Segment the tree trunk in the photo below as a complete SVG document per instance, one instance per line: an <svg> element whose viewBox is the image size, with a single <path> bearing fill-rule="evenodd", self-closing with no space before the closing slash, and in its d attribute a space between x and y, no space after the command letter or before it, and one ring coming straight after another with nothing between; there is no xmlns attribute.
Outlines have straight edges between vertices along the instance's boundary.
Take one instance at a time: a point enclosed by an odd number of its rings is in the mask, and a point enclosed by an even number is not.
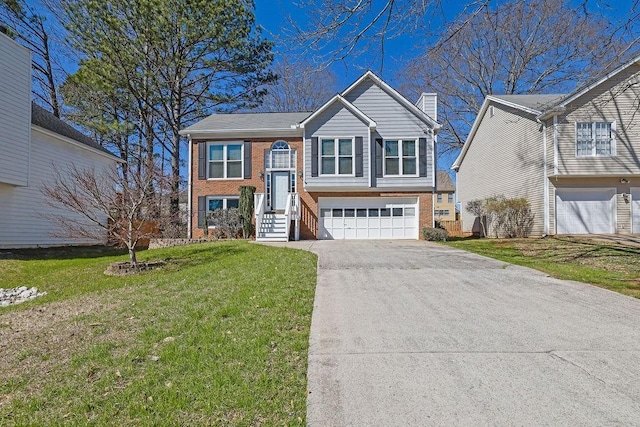
<svg viewBox="0 0 640 427"><path fill-rule="evenodd" d="M133 266L136 266L137 264L137 259L135 251L135 249L129 245L128 250L130 260L130 264Z"/></svg>
<svg viewBox="0 0 640 427"><path fill-rule="evenodd" d="M179 196L180 174L180 136L175 129L172 138L171 166L170 199L170 218L172 223L176 225L180 225L179 206Z"/></svg>

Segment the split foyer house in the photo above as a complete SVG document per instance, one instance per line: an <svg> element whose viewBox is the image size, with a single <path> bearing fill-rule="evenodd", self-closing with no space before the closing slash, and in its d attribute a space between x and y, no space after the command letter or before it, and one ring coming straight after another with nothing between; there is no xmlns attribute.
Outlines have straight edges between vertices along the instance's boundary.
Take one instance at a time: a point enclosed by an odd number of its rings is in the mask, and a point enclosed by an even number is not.
<svg viewBox="0 0 640 427"><path fill-rule="evenodd" d="M420 228L433 226L433 195L435 180L435 136L440 126L435 120L436 94L423 94L416 107L372 72L368 72L314 112L225 114L214 114L180 132L189 137L189 236L202 237L206 216L214 210L238 206L239 187L248 185L257 187L255 201L256 238L260 240L315 239L418 239Z"/></svg>
<svg viewBox="0 0 640 427"><path fill-rule="evenodd" d="M29 51L4 34L0 33L0 248L11 248L106 243L106 233L102 242L84 238L57 237L59 225L52 220L53 215L74 216L71 212L49 206L42 192L42 185L53 181L57 169L61 174L73 164L80 169L92 168L98 171L113 166L120 160L94 141L45 110L31 102L31 56Z"/></svg>
<svg viewBox="0 0 640 427"><path fill-rule="evenodd" d="M527 197L535 215L532 235L611 233L640 233L640 58L636 58L589 85L566 95L493 95L486 98L460 154L453 166L457 173L458 199L461 203L463 228L466 232L477 231L477 220L464 210L466 203L471 200L502 194L508 197Z"/></svg>

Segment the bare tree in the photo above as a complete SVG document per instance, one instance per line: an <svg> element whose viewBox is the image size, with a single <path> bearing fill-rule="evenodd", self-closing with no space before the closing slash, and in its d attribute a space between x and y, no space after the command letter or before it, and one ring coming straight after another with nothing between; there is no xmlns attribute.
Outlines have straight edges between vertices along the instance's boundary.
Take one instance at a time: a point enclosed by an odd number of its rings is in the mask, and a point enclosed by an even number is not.
<svg viewBox="0 0 640 427"><path fill-rule="evenodd" d="M59 86L59 77L63 72L61 67L55 66L55 60L53 50L55 49L50 36L52 30L44 15L37 11L34 6L23 0L0 0L0 24L4 23L9 29L14 37L32 52L33 82L33 94L36 101L51 110L56 117L61 117L61 108L58 90Z"/></svg>
<svg viewBox="0 0 640 427"><path fill-rule="evenodd" d="M317 71L309 61L302 59L294 62L284 59L274 65L272 70L278 77L278 81L267 87L262 104L253 111L264 112L281 112L314 111L322 105L338 92L336 75L330 70Z"/></svg>
<svg viewBox="0 0 640 427"><path fill-rule="evenodd" d="M303 49L306 54L313 55L316 63L323 69L334 63L358 56L363 53L375 53L382 71L384 64L387 41L402 35L414 33L425 35L431 26L431 20L434 19L438 25L442 23L442 7L447 3L440 0L386 0L382 1L368 0L301 0L296 4L309 18L302 23L293 17L288 18L291 30L286 36L288 41L292 41L295 47ZM461 9L476 12L489 5L489 0L469 0Z"/></svg>
<svg viewBox="0 0 640 427"><path fill-rule="evenodd" d="M131 264L136 266L137 260L135 250L138 240L153 237L145 224L145 220L150 220L144 208L146 201L154 186L159 183L155 171L147 171L144 175L130 174L125 177L116 167L99 172L94 169L81 169L73 165L65 170L55 169L53 181L44 185L42 192L48 200L48 205L61 209L59 214L54 215L52 219L58 224L58 236L95 239L101 241L107 236L114 241L118 242L127 248Z"/></svg>
<svg viewBox="0 0 640 427"><path fill-rule="evenodd" d="M524 1L520 0L502 4L493 9L484 9L481 13L461 16L442 36L438 42L410 65L403 73L404 90L409 96L416 97L424 90L438 92L439 112L438 120L445 126L440 135L440 142L444 147L441 153L458 149L463 143L484 98L491 94L531 94L568 92L619 60L621 54L629 52L629 42L611 36L612 23L582 7L573 7L567 0L542 0Z"/></svg>

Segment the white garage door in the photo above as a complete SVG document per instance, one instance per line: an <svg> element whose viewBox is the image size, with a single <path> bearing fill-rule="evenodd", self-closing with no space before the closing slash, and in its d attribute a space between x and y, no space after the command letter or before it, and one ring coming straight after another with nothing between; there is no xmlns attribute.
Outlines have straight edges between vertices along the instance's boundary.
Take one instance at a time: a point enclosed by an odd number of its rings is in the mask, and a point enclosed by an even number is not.
<svg viewBox="0 0 640 427"><path fill-rule="evenodd" d="M598 234L615 233L615 189L556 189L556 217L558 234Z"/></svg>
<svg viewBox="0 0 640 427"><path fill-rule="evenodd" d="M632 233L640 233L640 188L636 187L631 189L631 202L632 224Z"/></svg>
<svg viewBox="0 0 640 427"><path fill-rule="evenodd" d="M389 198L380 197L376 198L319 198L319 239L418 239L418 207L417 198Z"/></svg>

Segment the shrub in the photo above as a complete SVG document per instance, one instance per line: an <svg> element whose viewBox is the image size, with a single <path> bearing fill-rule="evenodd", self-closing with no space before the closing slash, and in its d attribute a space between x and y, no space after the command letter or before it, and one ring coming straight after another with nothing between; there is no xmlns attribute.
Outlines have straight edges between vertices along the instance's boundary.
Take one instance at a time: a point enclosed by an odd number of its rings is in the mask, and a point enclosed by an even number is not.
<svg viewBox="0 0 640 427"><path fill-rule="evenodd" d="M241 234L243 227L242 220L238 208L231 208L229 209L218 209L210 213L206 222L207 226L211 226L215 227L213 230L213 236L219 239L228 238L237 238Z"/></svg>
<svg viewBox="0 0 640 427"><path fill-rule="evenodd" d="M440 228L435 228L427 227L423 229L423 236L425 240L430 241L447 241L449 236L447 230Z"/></svg>
<svg viewBox="0 0 640 427"><path fill-rule="evenodd" d="M473 200L467 203L466 210L470 213L479 218L483 235L487 236L490 230L496 237L528 237L531 231L533 224L534 216L527 198L507 198L501 195L481 199Z"/></svg>

